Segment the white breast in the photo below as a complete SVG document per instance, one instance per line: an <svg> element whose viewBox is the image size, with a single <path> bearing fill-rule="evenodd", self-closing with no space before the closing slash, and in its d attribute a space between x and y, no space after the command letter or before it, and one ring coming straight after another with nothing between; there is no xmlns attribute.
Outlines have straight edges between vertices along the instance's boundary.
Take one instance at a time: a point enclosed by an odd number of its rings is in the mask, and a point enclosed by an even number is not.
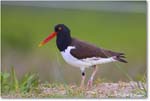
<svg viewBox="0 0 150 101"><path fill-rule="evenodd" d="M74 57L70 54L70 50L73 49L74 49L76 48L72 46L68 46L66 50L62 52L61 53L65 61L69 64L76 67L89 67L91 64L87 62L82 61Z"/></svg>
<svg viewBox="0 0 150 101"><path fill-rule="evenodd" d="M71 49L75 49L75 47L73 46L68 46L66 50L62 52L61 53L65 61L69 64L76 67L83 68L84 67L85 68L90 67L94 65L106 63L117 61L113 58L115 57L105 58L95 57L82 59L78 59L71 55L70 53Z"/></svg>

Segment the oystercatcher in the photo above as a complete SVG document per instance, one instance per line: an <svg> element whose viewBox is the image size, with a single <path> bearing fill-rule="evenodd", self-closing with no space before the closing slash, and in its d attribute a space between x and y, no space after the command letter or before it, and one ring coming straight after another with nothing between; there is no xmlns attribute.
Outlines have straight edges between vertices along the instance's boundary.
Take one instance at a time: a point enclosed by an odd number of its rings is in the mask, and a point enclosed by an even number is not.
<svg viewBox="0 0 150 101"><path fill-rule="evenodd" d="M93 72L87 84L88 87L91 87L92 85L93 79L96 73L97 69L97 65L100 64L112 62L118 61L120 62L127 63L127 61L122 58L125 58L124 53L115 52L101 48L99 48L94 45L92 45L83 41L81 41L77 39L71 37L71 32L69 28L65 25L63 24L59 24L55 26L54 32L50 34L47 38L40 43L39 46L40 47L47 43L50 40L56 36L57 36L56 42L57 46L57 47L61 53L62 56L67 63L75 67L76 67L80 68L82 76L81 84L80 87L84 87L85 75L85 68L87 68L94 67Z"/></svg>

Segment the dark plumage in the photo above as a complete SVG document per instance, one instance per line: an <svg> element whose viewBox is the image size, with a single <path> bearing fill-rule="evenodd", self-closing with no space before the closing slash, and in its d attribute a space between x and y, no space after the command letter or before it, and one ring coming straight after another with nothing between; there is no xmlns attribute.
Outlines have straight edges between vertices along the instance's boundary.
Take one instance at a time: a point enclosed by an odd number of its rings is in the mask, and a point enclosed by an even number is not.
<svg viewBox="0 0 150 101"><path fill-rule="evenodd" d="M113 58L121 62L127 63L127 61L121 58L125 58L123 53L114 52L109 50L104 50L106 49L99 48L94 45L92 45L86 42L78 40L74 38L72 38L72 40L70 44L70 46L75 46L76 48L71 50L71 51L70 53L75 57L79 59L82 59L96 57L100 57L102 58L115 57Z"/></svg>

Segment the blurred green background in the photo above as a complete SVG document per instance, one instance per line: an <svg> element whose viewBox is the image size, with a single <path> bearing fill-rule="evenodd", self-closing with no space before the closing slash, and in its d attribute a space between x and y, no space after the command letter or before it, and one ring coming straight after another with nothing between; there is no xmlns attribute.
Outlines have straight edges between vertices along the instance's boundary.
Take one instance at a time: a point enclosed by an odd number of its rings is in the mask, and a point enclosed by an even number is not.
<svg viewBox="0 0 150 101"><path fill-rule="evenodd" d="M58 82L79 83L81 78L80 70L69 65L64 61L56 46L55 39L51 41L46 45L40 48L39 49L38 44L52 32L55 25L61 23L67 25L71 30L71 35L81 40L83 40L96 45L103 48L125 53L127 58L128 64L118 63L116 64L112 63L100 65L96 78L104 78L111 81L116 81L121 80L128 81L128 78L116 67L118 65L135 80L140 79L146 72L147 67L146 58L146 38L146 2L104 2L100 1L90 2L58 2L53 1L37 2L26 1L22 2L16 1L2 1L1 12L1 27L2 61L2 71L9 71L12 66L15 67L18 78L21 78L24 73L31 72L35 72L39 74L41 81ZM92 69L87 69L87 77L91 76Z"/></svg>

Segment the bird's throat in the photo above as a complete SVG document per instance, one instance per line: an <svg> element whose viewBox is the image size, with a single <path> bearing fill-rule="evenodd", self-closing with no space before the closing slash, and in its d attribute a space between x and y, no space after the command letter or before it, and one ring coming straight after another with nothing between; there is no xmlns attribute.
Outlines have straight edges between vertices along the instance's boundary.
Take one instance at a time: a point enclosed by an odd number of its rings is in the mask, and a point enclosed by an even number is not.
<svg viewBox="0 0 150 101"><path fill-rule="evenodd" d="M57 35L57 40L56 41L57 47L59 50L60 51L66 51L64 50L68 48L67 47L71 44L71 38L70 33L66 34L68 33L60 33L60 31Z"/></svg>

